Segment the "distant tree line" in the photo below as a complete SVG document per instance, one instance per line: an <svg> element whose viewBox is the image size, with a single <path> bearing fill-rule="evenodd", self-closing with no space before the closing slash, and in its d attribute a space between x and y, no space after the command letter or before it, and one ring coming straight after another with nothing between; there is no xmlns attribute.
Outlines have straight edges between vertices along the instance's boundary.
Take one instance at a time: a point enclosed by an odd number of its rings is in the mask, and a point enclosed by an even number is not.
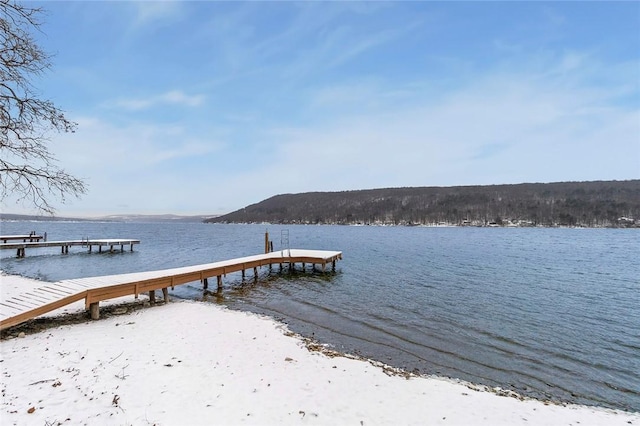
<svg viewBox="0 0 640 426"><path fill-rule="evenodd" d="M325 224L404 225L515 226L640 227L640 180L622 181L568 182L480 186L395 188L336 192L318 192L278 195L226 215L207 220L207 222L230 223Z"/></svg>

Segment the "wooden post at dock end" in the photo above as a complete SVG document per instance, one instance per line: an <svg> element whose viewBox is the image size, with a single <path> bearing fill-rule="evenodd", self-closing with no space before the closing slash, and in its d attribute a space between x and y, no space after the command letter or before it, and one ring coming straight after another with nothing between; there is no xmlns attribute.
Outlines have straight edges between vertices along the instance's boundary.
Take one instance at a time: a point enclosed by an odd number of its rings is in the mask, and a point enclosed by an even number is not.
<svg viewBox="0 0 640 426"><path fill-rule="evenodd" d="M90 316L92 320L98 320L99 318L99 302L94 302L89 305Z"/></svg>
<svg viewBox="0 0 640 426"><path fill-rule="evenodd" d="M265 254L269 253L269 247L270 249L269 240L269 234L267 230L265 233L265 247L264 245L265 250Z"/></svg>
<svg viewBox="0 0 640 426"><path fill-rule="evenodd" d="M218 290L222 289L222 278L219 274L217 277L217 284Z"/></svg>
<svg viewBox="0 0 640 426"><path fill-rule="evenodd" d="M254 280L257 280L258 276L257 267L254 267L253 270Z"/></svg>
<svg viewBox="0 0 640 426"><path fill-rule="evenodd" d="M208 278L204 278L203 280L202 278L203 289L208 289Z"/></svg>
<svg viewBox="0 0 640 426"><path fill-rule="evenodd" d="M149 300L150 304L155 304L155 290L150 290L148 294L149 296Z"/></svg>
<svg viewBox="0 0 640 426"><path fill-rule="evenodd" d="M334 260L336 259L332 260L332 271L335 272L336 268L336 260Z"/></svg>
<svg viewBox="0 0 640 426"><path fill-rule="evenodd" d="M169 288L166 287L162 288L162 290L163 294L164 302L167 303L169 302L169 298L168 289Z"/></svg>

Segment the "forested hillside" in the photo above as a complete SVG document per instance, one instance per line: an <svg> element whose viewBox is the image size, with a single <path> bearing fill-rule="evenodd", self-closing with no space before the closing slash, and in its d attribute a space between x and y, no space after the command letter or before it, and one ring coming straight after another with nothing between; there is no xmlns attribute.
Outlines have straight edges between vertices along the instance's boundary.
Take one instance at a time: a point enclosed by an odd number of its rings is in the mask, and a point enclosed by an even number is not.
<svg viewBox="0 0 640 426"><path fill-rule="evenodd" d="M479 186L395 188L337 192L319 192L278 195L229 214L208 220L206 222L239 223L329 224L422 225L511 226L574 226L597 227L640 227L640 180L615 181L574 182Z"/></svg>

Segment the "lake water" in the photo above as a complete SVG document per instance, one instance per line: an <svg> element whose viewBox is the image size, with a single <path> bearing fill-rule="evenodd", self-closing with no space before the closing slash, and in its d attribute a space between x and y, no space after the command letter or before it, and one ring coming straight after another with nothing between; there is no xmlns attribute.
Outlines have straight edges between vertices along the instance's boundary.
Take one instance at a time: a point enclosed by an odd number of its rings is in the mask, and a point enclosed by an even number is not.
<svg viewBox="0 0 640 426"><path fill-rule="evenodd" d="M205 300L234 308L268 314L289 324L290 329L331 345L338 350L359 354L411 371L459 378L475 383L498 386L530 396L640 411L640 230L590 229L454 228L242 225L217 225L193 223L2 222L1 234L47 232L49 240L92 238L137 238L143 242L133 252L90 254L80 247L71 247L71 255L61 255L59 248L28 250L24 259L17 259L12 249L1 252L1 268L6 272L49 281L193 265L260 253L264 246L264 233L268 228L276 250L280 248L281 229L288 229L291 248L338 250L344 252L335 274L308 273L280 274L263 267L257 284L249 271L244 283L239 273L227 276L222 293L204 293L199 282L176 288L173 296Z"/></svg>

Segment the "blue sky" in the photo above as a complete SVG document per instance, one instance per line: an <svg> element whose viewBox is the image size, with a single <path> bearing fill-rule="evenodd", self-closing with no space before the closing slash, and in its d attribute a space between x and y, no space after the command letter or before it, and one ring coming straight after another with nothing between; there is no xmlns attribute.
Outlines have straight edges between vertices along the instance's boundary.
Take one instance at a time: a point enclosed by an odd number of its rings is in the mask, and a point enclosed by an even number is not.
<svg viewBox="0 0 640 426"><path fill-rule="evenodd" d="M58 215L87 215L140 213L215 214L229 212L277 194L408 186L441 186L640 178L640 3L636 2L388 2L84 2L35 2L46 9L45 23L36 39L54 56L52 70L35 83L44 97L52 100L80 125L75 134L52 135L51 147L63 168L88 182L89 193L58 207ZM4 211L28 210L28 206L7 204Z"/></svg>

